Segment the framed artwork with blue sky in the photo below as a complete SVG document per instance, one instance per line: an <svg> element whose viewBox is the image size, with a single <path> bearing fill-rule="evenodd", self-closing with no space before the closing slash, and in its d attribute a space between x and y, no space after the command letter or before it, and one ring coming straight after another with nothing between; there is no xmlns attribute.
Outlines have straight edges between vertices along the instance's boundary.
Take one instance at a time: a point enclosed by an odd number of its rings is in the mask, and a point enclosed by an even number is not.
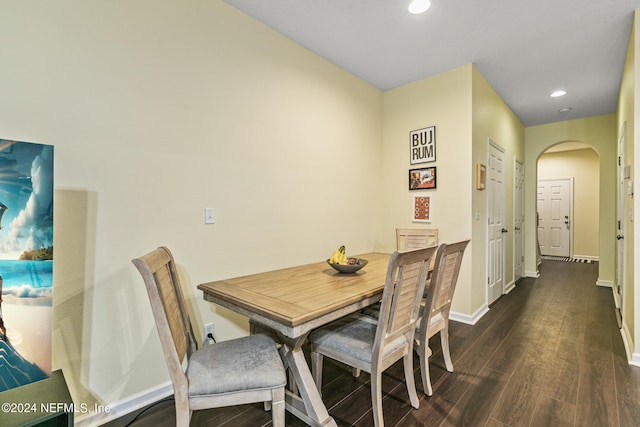
<svg viewBox="0 0 640 427"><path fill-rule="evenodd" d="M52 297L53 293L53 204L54 197L53 172L53 147L49 145L0 139L0 353L5 354L0 360L0 369L4 373L0 378L0 392L47 378L51 373Z"/></svg>

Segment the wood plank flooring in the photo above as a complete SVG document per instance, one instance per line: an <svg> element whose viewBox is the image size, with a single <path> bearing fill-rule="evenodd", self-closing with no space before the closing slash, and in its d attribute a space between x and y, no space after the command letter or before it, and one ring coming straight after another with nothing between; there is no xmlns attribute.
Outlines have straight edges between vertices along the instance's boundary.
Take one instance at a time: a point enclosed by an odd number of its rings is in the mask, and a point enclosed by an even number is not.
<svg viewBox="0 0 640 427"><path fill-rule="evenodd" d="M450 322L450 342L454 373L445 372L438 336L432 338L431 376L434 396L423 395L417 356L415 360L415 378L421 400L419 410L410 406L404 382L401 361L383 373L383 405L385 426L484 426L488 427L521 426L640 426L640 368L628 365L615 316L611 289L596 286L598 265L544 260L540 268L541 278L521 280L513 291L496 302L485 316L474 326ZM355 379L345 367L325 361L323 397L338 426L373 426L368 373ZM191 426L271 426L271 416L260 404L193 412ZM109 427L173 426L175 422L173 400L168 400L110 423ZM305 426L301 422L287 413L287 426Z"/></svg>

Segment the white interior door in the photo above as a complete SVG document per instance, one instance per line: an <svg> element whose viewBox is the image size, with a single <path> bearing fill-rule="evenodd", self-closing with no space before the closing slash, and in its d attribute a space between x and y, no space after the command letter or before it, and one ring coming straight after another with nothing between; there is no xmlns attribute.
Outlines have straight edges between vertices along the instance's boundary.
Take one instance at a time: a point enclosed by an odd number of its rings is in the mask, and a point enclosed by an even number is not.
<svg viewBox="0 0 640 427"><path fill-rule="evenodd" d="M514 187L514 282L517 282L520 278L524 277L524 239L523 235L524 215L524 164L516 159L515 162Z"/></svg>
<svg viewBox="0 0 640 427"><path fill-rule="evenodd" d="M504 174L505 156L504 152L494 141L489 141L486 183L487 192L488 242L488 304L492 303L504 293L505 240L504 236L507 231L504 224L505 210L505 195Z"/></svg>
<svg viewBox="0 0 640 427"><path fill-rule="evenodd" d="M566 257L570 257L571 253L570 242L571 242L572 202L572 198L573 178L563 178L561 179L544 179L538 180L537 207L539 217L538 224L538 237L540 250L542 255Z"/></svg>

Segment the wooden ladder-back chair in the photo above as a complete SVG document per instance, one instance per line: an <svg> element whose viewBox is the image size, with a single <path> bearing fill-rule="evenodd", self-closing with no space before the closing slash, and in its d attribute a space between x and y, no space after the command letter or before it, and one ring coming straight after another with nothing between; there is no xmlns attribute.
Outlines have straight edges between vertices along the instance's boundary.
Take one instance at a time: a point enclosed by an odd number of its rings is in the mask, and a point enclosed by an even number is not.
<svg viewBox="0 0 640 427"><path fill-rule="evenodd" d="M144 279L174 391L176 411L176 426L188 427L193 410L260 402L271 402L273 425L281 427L285 426L285 405L284 401L286 378L285 371L276 346L272 339L263 335L255 335L221 342L198 349L172 254L167 248L161 247L143 256L132 260ZM182 366L186 357L186 371Z"/></svg>
<svg viewBox="0 0 640 427"><path fill-rule="evenodd" d="M415 348L419 355L421 367L423 387L425 394L432 396L432 388L430 380L428 361L431 351L428 345L429 338L440 332L442 351L447 371L453 372L453 368L449 348L448 329L450 308L465 250L470 240L466 240L457 243L441 245L435 258L435 265L432 274L430 284L426 292L426 297L422 311L422 315L418 330L415 335L416 343Z"/></svg>
<svg viewBox="0 0 640 427"><path fill-rule="evenodd" d="M325 356L362 370L371 374L371 391L374 421L376 427L383 427L382 398L382 372L397 361L403 358L406 383L411 403L414 408L418 408L419 404L413 376L413 347L415 330L419 321L420 304L429 270L430 261L437 249L433 247L409 252L394 252L390 257L378 320L361 313L352 314L318 329L310 334L312 373L319 391L321 391L323 360Z"/></svg>
<svg viewBox="0 0 640 427"><path fill-rule="evenodd" d="M398 228L396 231L396 242L398 251L406 251L424 248L438 245L438 229L429 228L419 229L402 229Z"/></svg>
<svg viewBox="0 0 640 427"><path fill-rule="evenodd" d="M438 246L439 242L438 233L438 229L432 228L414 228L410 229L404 228L396 228L396 242L398 251L407 251L429 247ZM432 270L434 265L435 257L433 257L431 263ZM426 290L430 284L428 280L425 289L425 297L426 295Z"/></svg>

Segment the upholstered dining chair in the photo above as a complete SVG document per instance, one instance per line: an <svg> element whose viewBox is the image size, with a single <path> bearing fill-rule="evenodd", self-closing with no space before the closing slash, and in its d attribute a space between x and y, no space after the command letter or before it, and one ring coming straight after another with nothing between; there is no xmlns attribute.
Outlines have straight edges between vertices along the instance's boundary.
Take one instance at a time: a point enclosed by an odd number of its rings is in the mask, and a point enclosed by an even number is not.
<svg viewBox="0 0 640 427"><path fill-rule="evenodd" d="M447 371L454 372L450 354L448 330L450 309L464 253L470 240L466 240L451 244L441 244L437 253L429 287L426 292L426 298L421 308L421 319L415 335L415 347L420 359L423 387L425 394L432 396L429 368L429 359L431 352L428 343L429 338L440 332L442 351Z"/></svg>
<svg viewBox="0 0 640 427"><path fill-rule="evenodd" d="M323 360L325 356L371 374L371 395L375 427L382 427L384 423L382 408L382 372L397 361L403 359L406 384L412 407L419 408L419 403L413 377L413 353L414 335L419 319L419 310L425 284L428 275L430 261L437 248L433 247L407 252L395 252L390 256L378 320L359 312L333 322L312 332L309 337L311 353L312 374L319 391L321 392Z"/></svg>
<svg viewBox="0 0 640 427"><path fill-rule="evenodd" d="M188 427L192 411L210 408L258 402L265 402L265 406L271 405L273 426L285 426L285 405L284 401L286 377L284 368L274 341L265 335L253 335L204 346L198 350L172 253L165 247L161 247L132 261L142 276L147 289L158 332L174 390L176 413L176 426ZM182 369L186 360L186 369Z"/></svg>
<svg viewBox="0 0 640 427"><path fill-rule="evenodd" d="M439 242L438 239L438 229L430 228L413 229L397 228L396 231L396 243L398 251L408 251L433 246L437 246Z"/></svg>

